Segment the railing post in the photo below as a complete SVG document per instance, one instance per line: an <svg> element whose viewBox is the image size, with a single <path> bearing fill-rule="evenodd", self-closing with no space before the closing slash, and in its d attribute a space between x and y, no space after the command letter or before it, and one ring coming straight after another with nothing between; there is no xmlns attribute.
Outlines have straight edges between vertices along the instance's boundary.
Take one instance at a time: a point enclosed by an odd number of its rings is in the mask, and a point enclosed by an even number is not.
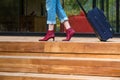
<svg viewBox="0 0 120 80"><path fill-rule="evenodd" d="M104 0L100 0L100 6L103 11L104 11Z"/></svg>
<svg viewBox="0 0 120 80"><path fill-rule="evenodd" d="M93 5L92 6L93 8L96 7L96 0L93 0Z"/></svg>
<svg viewBox="0 0 120 80"><path fill-rule="evenodd" d="M64 0L62 0L62 5L64 9Z"/></svg>
<svg viewBox="0 0 120 80"><path fill-rule="evenodd" d="M119 11L120 9L119 6L120 6L119 2L120 4L119 0L116 0L116 32L120 32L120 23L119 25L120 18L119 13L120 15Z"/></svg>
<svg viewBox="0 0 120 80"><path fill-rule="evenodd" d="M109 0L106 0L106 14L109 21Z"/></svg>

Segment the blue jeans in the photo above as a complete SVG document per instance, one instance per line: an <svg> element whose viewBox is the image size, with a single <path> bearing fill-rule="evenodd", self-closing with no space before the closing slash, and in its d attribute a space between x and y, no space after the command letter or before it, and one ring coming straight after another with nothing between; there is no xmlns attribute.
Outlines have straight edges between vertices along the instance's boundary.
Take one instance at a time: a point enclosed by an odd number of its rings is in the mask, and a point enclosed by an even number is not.
<svg viewBox="0 0 120 80"><path fill-rule="evenodd" d="M56 24L56 13L58 17L61 22L62 23L67 20L68 20L68 18L65 12L64 13L64 9L62 8L60 0L46 0L46 4L47 16L47 24Z"/></svg>

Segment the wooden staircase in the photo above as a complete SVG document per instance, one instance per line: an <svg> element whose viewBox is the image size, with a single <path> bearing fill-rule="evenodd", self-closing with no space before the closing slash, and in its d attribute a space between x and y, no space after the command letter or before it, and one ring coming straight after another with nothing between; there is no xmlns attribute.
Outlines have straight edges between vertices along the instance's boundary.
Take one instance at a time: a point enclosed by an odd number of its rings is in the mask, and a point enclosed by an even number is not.
<svg viewBox="0 0 120 80"><path fill-rule="evenodd" d="M12 42L2 41L4 42L0 42L0 80L120 80L120 43L118 42Z"/></svg>

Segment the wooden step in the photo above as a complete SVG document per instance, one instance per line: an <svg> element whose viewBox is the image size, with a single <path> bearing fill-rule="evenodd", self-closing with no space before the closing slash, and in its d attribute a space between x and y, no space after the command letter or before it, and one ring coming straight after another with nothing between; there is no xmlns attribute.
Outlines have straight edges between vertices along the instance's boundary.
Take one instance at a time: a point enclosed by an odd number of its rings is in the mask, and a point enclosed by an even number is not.
<svg viewBox="0 0 120 80"><path fill-rule="evenodd" d="M102 53L93 54L95 53L91 54L93 53L89 54L83 53L78 54L74 53L30 53L26 52L28 53L13 52L0 52L0 56L34 56L34 57L38 56L36 57L40 56L53 57L65 57L69 58L73 57L78 58L100 58L104 59L105 58L116 59L120 59L120 55L118 54L100 54Z"/></svg>
<svg viewBox="0 0 120 80"><path fill-rule="evenodd" d="M38 52L36 53L48 52L55 53L53 52L58 53L90 53L94 54L92 53L96 54L94 53L109 54L120 54L120 43L118 42L0 42L0 53L1 51L4 52Z"/></svg>
<svg viewBox="0 0 120 80"><path fill-rule="evenodd" d="M120 80L120 77L107 77L93 76L87 76L73 75L67 75L53 74L42 74L28 73L14 73L0 72L0 79L3 80Z"/></svg>
<svg viewBox="0 0 120 80"><path fill-rule="evenodd" d="M29 41L25 41L27 39L22 38L24 41L15 41L17 40L11 41L0 41L0 80L120 80L120 42L112 40L107 42L92 41L82 41L80 42L76 41L64 42L59 41L51 42L52 41L45 42ZM14 38L17 39L19 38Z"/></svg>
<svg viewBox="0 0 120 80"><path fill-rule="evenodd" d="M44 54L44 53L40 55L40 52L38 57L37 55L39 54L33 53L31 57L31 53L30 56L28 55L23 56L24 53L20 53L23 55L18 56L20 55L14 56L15 55L9 56L10 55L3 56L5 55L0 55L0 72L30 72L34 73L51 74L56 74L77 75L88 75L105 76L120 76L120 55L115 56L111 58L110 57L110 56L103 57L99 56L96 57L95 55L90 57L89 58L90 54L88 57L84 57L85 55L82 56L82 54L78 56L73 56L69 54L70 57L69 58L66 54L65 57L63 54L59 56L58 54L57 56L53 54L49 55ZM36 56L33 56L33 54L36 54ZM25 53L28 54L30 53ZM13 54L15 54L14 52Z"/></svg>

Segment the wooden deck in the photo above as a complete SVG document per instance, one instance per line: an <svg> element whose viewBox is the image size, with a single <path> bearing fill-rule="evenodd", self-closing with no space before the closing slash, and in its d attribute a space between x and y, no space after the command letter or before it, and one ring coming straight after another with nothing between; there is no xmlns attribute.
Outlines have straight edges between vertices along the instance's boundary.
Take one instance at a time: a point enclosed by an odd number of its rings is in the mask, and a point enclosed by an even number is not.
<svg viewBox="0 0 120 80"><path fill-rule="evenodd" d="M32 36L0 36L0 42L5 42L3 41L12 42L40 42L37 40L44 37ZM100 42L98 38L96 37L74 37L71 39L72 40L68 42ZM109 39L108 42L120 43L118 42L120 42L120 38L111 38L113 39ZM56 37L55 40L55 42L61 42L63 38L64 39L66 37ZM47 41L50 42L54 42L51 40Z"/></svg>
<svg viewBox="0 0 120 80"><path fill-rule="evenodd" d="M71 41L66 42L64 41L60 41L65 37L56 37L56 41L52 41L50 40L46 42L40 42L37 40L41 37L31 36L18 36L20 37L14 36L0 36L0 80L120 80L120 38L115 38L111 39L106 42L101 42L95 37L73 37Z"/></svg>

